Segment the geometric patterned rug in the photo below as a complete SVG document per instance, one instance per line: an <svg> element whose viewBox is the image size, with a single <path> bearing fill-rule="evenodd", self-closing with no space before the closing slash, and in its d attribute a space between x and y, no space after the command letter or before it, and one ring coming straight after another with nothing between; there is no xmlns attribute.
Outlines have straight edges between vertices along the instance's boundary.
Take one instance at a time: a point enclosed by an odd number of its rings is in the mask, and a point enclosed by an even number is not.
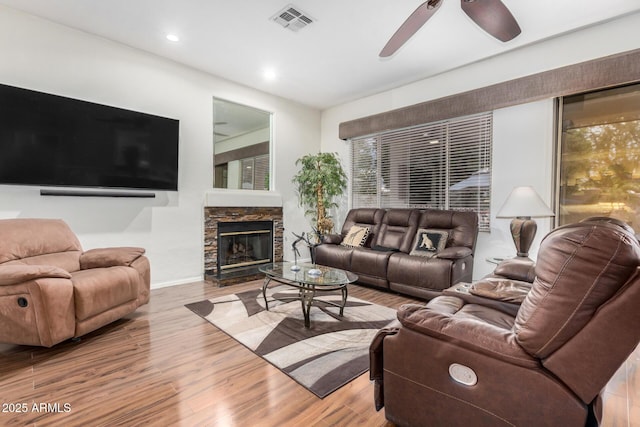
<svg viewBox="0 0 640 427"><path fill-rule="evenodd" d="M319 302L311 307L310 318L311 324L309 329L304 327L304 320L300 301L282 301L278 299L298 292L293 287L275 286L267 290L269 310L265 309L261 288L189 304L185 306L285 373L319 397L323 398L368 370L369 366L369 346L377 330L383 328L396 318L396 310L374 304L349 296L344 311L344 317L338 316L339 308L322 303L323 300L340 301L341 295L325 293L315 298Z"/></svg>

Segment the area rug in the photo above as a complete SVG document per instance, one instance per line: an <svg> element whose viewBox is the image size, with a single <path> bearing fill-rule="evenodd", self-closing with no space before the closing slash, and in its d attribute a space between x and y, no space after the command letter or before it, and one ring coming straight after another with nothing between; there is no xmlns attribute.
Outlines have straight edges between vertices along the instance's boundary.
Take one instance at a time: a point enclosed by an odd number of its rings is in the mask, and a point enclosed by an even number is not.
<svg viewBox="0 0 640 427"><path fill-rule="evenodd" d="M346 384L369 369L369 346L376 332L396 318L396 310L374 304L349 296L344 311L344 317L339 316L339 308L324 304L323 301L340 301L340 294L321 294L316 305L311 308L310 316L311 324L309 329L305 328L300 301L285 301L284 297L293 295L298 291L288 286L278 286L267 290L269 311L265 310L261 288L186 305L186 307L220 329L288 375L320 398L324 397Z"/></svg>

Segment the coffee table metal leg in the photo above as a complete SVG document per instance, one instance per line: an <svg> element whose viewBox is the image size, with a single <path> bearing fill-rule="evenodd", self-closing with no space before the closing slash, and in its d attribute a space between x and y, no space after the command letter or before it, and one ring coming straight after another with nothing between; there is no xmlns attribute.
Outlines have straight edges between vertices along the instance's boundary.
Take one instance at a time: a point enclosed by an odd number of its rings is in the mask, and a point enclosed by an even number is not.
<svg viewBox="0 0 640 427"><path fill-rule="evenodd" d="M340 307L339 315L342 316L343 316L344 308L346 304L348 293L347 287L346 285L341 289L342 297L342 303Z"/></svg>
<svg viewBox="0 0 640 427"><path fill-rule="evenodd" d="M267 311L269 310L268 305L266 294L266 291L267 287L271 280L271 278L267 276L265 276L265 281L264 279L262 290L263 298L265 303L265 307Z"/></svg>
<svg viewBox="0 0 640 427"><path fill-rule="evenodd" d="M315 290L314 287L302 287L300 289L301 301L304 319L305 328L310 328L310 311L315 294Z"/></svg>

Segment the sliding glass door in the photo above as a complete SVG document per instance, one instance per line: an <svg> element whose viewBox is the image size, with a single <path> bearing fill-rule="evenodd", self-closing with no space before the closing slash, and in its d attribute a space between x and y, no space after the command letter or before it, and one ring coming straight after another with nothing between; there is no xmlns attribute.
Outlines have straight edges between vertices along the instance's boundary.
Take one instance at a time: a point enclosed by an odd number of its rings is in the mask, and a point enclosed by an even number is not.
<svg viewBox="0 0 640 427"><path fill-rule="evenodd" d="M559 159L558 225L575 222L590 216L601 216L619 218L640 232L640 84L566 97L561 102L561 135Z"/></svg>

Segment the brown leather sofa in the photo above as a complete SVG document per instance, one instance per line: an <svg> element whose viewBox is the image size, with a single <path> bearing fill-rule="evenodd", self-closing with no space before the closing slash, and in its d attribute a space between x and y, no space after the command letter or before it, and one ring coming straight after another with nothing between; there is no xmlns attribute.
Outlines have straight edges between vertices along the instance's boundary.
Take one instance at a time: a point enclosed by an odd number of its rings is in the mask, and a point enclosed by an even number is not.
<svg viewBox="0 0 640 427"><path fill-rule="evenodd" d="M476 213L444 210L388 209L361 208L351 210L347 215L340 234L325 236L323 243L315 248L315 263L354 272L359 278L358 282L384 289L388 289L405 294L427 299L440 295L443 290L461 281L471 281L473 269L473 257L478 231L478 218ZM443 235L444 248L427 256L413 254L421 252L415 250L420 243L416 239L422 229ZM368 236L361 246L345 246L344 242L354 226L368 228Z"/></svg>
<svg viewBox="0 0 640 427"><path fill-rule="evenodd" d="M632 230L623 223L597 218L555 229L544 238L539 249L533 284L515 316L503 310L478 303L467 303L457 296L439 296L425 305L409 304L400 308L396 325L380 331L371 344L371 379L375 381L376 405L378 409L384 406L386 418L399 426L575 426L598 425L602 418L601 391L640 341L640 246Z"/></svg>
<svg viewBox="0 0 640 427"><path fill-rule="evenodd" d="M49 219L0 219L0 342L18 344L50 347L67 339L84 335L135 311L139 306L148 302L150 294L150 268L148 259L144 256L144 249L131 247L95 249L84 252L76 236L64 221Z"/></svg>

